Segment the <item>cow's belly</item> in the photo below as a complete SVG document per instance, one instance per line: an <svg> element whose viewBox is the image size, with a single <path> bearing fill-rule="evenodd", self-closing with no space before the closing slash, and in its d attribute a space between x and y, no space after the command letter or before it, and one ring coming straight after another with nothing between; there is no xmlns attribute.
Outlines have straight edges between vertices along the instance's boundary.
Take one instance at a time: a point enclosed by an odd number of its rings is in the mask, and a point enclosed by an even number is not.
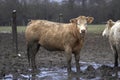
<svg viewBox="0 0 120 80"><path fill-rule="evenodd" d="M59 47L50 46L46 45L48 46L41 46L50 51L63 51L63 49Z"/></svg>
<svg viewBox="0 0 120 80"><path fill-rule="evenodd" d="M57 50L61 51L64 50L63 44L62 41L57 40L53 39L55 40L49 39L43 39L45 40L40 40L39 43L41 46L48 50L53 51L59 51Z"/></svg>
<svg viewBox="0 0 120 80"><path fill-rule="evenodd" d="M63 41L64 40L62 36L62 33L57 33L57 31L55 35L55 32L51 33L52 32L46 32L46 34L41 35L41 37L39 39L39 44L43 47L51 51L64 50Z"/></svg>

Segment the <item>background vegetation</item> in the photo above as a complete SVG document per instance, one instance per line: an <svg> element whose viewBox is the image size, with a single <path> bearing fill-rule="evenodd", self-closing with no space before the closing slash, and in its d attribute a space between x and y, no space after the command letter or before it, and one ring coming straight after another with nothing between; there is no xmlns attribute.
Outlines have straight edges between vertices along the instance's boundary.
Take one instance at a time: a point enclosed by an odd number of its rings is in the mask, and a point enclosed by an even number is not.
<svg viewBox="0 0 120 80"><path fill-rule="evenodd" d="M57 1L53 0L0 0L0 25L2 26L6 26L11 25L11 16L12 10L16 9L17 11L17 25L26 25L30 19L44 19L53 21L57 21L57 22L61 20L61 22L70 22L68 21L72 18L74 18L80 15L91 16L93 16L95 18L94 23L98 24L105 23L108 19L112 19L116 21L116 20L120 19L120 4L119 6L120 0L60 0L62 1L56 0ZM61 14L62 19L59 18L59 15Z"/></svg>

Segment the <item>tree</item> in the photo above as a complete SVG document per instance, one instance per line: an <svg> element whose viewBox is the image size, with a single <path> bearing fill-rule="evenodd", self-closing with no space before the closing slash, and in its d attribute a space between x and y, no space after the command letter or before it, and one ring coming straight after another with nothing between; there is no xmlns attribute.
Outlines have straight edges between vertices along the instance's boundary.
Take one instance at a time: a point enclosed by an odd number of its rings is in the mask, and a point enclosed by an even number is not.
<svg viewBox="0 0 120 80"><path fill-rule="evenodd" d="M101 23L105 22L109 19L118 20L120 17L120 4L119 6L120 0L62 0L61 4L55 1L49 0L0 0L0 25L9 25L11 21L11 13L13 9L16 9L17 11L17 24L20 25L26 25L30 19L44 19L54 21L59 21L59 14L62 13L63 15L63 21L65 22L69 22L70 19L82 15L89 16L93 16L95 18L94 23Z"/></svg>

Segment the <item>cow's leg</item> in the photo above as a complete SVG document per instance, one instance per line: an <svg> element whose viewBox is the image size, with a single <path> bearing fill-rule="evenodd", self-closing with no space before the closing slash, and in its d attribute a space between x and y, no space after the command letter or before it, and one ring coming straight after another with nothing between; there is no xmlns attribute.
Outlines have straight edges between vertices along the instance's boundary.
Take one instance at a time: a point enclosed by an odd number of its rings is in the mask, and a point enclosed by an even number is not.
<svg viewBox="0 0 120 80"><path fill-rule="evenodd" d="M36 69L37 69L35 61L35 57L37 52L38 52L40 45L36 42L31 43L29 44L28 53L28 60L30 64L31 68L32 66L32 70L34 73Z"/></svg>
<svg viewBox="0 0 120 80"><path fill-rule="evenodd" d="M72 54L71 48L69 46L65 48L66 55L67 63L67 69L68 73L71 73L72 72L71 67Z"/></svg>
<svg viewBox="0 0 120 80"><path fill-rule="evenodd" d="M114 67L118 67L118 54L116 46L111 46L112 49L114 54Z"/></svg>
<svg viewBox="0 0 120 80"><path fill-rule="evenodd" d="M118 67L118 56L117 49L115 47L114 58L115 56L115 61L114 66L117 67Z"/></svg>
<svg viewBox="0 0 120 80"><path fill-rule="evenodd" d="M116 46L117 53L118 57L118 63L119 63L120 59L120 45L118 44L120 44L119 42ZM118 64L118 65L119 65L119 64Z"/></svg>
<svg viewBox="0 0 120 80"><path fill-rule="evenodd" d="M33 71L37 69L35 61L35 58L40 46L38 43L34 43L32 47L32 52L33 52L31 56L31 63Z"/></svg>
<svg viewBox="0 0 120 80"><path fill-rule="evenodd" d="M76 63L76 69L79 74L80 71L80 66L79 62L80 58L80 53L78 52L74 54Z"/></svg>

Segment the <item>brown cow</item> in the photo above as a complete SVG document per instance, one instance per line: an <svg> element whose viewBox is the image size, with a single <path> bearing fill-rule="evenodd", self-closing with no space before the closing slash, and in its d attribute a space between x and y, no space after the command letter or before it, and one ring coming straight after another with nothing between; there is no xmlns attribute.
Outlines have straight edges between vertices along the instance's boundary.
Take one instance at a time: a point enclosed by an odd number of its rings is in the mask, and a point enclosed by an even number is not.
<svg viewBox="0 0 120 80"><path fill-rule="evenodd" d="M71 65L72 53L74 54L76 63L77 72L80 72L79 57L80 59L80 51L83 45L85 36L87 29L86 30L87 25L85 24L90 23L93 21L93 17L90 17L80 16L76 18L70 20L70 23L66 24L60 23L52 22L45 20L30 20L32 21L28 23L28 27L26 28L25 35L27 43L27 50L28 60L30 64L31 67L32 65L33 72L36 68L35 60L35 56L40 46L41 46L48 50L53 51L65 51L65 53L67 60L67 71L69 72L73 71L71 69Z"/></svg>

